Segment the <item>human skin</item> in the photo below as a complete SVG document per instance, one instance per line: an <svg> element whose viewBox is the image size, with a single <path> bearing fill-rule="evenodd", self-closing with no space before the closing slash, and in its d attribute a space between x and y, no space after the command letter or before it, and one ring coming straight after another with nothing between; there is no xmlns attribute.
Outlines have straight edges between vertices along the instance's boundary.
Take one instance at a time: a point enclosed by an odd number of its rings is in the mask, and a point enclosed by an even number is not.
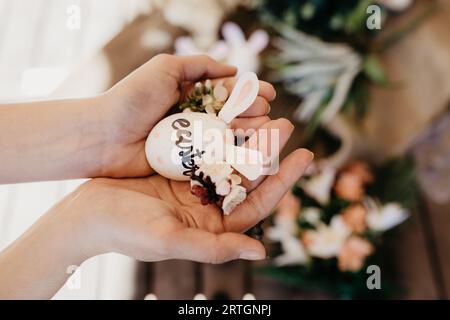
<svg viewBox="0 0 450 320"><path fill-rule="evenodd" d="M1 164L0 183L90 177L110 177L123 179L101 178L93 179L85 183L53 207L19 238L0 254L0 298L17 299L24 298L39 299L52 297L68 278L67 268L74 265L78 266L90 257L109 252L118 252L143 261L157 261L169 259L182 259L210 263L221 263L236 259L258 260L266 257L264 245L242 233L269 215L280 199L301 176L313 158L312 153L304 149L296 150L284 159L277 174L253 182L243 181L249 193L247 199L230 215L225 217L216 205L203 206L190 192L190 182L171 181L153 172L145 158L144 144L149 131L179 99L191 89L193 82L203 78L224 78L225 86L231 89L234 83L234 68L216 62L204 56L188 57L176 57L161 55L151 60L103 95L87 99L31 103L0 107L0 132ZM233 127L253 130L278 129L280 146L285 144L294 129L286 119L270 120L266 115L269 109L268 102L276 96L271 84L261 82L259 96L250 109L233 123Z"/></svg>
<svg viewBox="0 0 450 320"><path fill-rule="evenodd" d="M192 87L196 81L206 78L224 78L224 84L230 91L236 80L234 76L236 68L219 63L205 56L177 57L163 54L155 57L132 73L104 94L92 98L0 105L0 168L0 183L7 183L78 178L107 177L142 177L153 173L146 159L144 149L145 141L151 129ZM275 90L269 83L261 81L257 99L241 118L255 122L267 113L269 106L268 102L275 97ZM236 120L237 125L243 121Z"/></svg>

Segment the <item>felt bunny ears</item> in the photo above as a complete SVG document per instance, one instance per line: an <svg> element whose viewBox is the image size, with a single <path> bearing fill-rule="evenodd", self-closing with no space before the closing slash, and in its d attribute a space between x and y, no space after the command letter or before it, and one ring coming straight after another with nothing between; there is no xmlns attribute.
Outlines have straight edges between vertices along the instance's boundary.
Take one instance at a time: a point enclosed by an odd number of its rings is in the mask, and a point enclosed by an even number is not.
<svg viewBox="0 0 450 320"><path fill-rule="evenodd" d="M259 82L257 77L255 73L251 72L244 72L239 78L228 99L217 116L228 124L236 117L243 112L248 109L255 100L257 96L259 89Z"/></svg>

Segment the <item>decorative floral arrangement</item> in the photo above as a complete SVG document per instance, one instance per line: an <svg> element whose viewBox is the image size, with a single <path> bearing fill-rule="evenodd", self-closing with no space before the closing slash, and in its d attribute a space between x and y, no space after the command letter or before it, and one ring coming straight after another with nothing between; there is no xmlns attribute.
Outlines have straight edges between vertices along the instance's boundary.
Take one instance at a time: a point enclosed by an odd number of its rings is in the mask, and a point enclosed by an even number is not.
<svg viewBox="0 0 450 320"><path fill-rule="evenodd" d="M258 72L260 65L260 53L268 46L269 40L269 36L267 32L261 29L256 30L246 39L244 32L238 24L231 22L225 22L222 27L221 31L223 39L215 42L206 49L203 49L196 44L193 37L184 36L180 37L175 40L175 50L177 55L207 54L218 61L222 61L235 66L238 68L238 74L248 71Z"/></svg>
<svg viewBox="0 0 450 320"><path fill-rule="evenodd" d="M185 101L180 104L179 108L185 112L204 112L216 115L222 108L225 102L228 97L228 92L221 82L216 83L213 87L212 81L208 79L204 83L198 82L195 84L193 92L187 97Z"/></svg>
<svg viewBox="0 0 450 320"><path fill-rule="evenodd" d="M361 161L351 161L356 155L363 157L371 147L361 141L359 129L355 124L363 117L370 100L369 91L371 85L390 86L379 55L417 27L436 10L436 1L432 0L423 12L419 12L398 28L382 30L367 28L374 4L381 14L378 18L382 28L410 8L415 0L352 0L342 1L320 0L212 0L207 2L198 0L152 0L168 22L184 29L188 34L174 40L175 53L179 55L206 54L217 60L237 66L239 74L246 71L263 72L265 79L277 83L280 90L299 97L299 105L295 114L283 115L303 123L306 130L302 140L319 145L319 149L332 149L335 153L325 159L321 159L281 202L266 233L267 238L274 242L274 259L272 264L260 271L296 286L302 290L318 290L334 297L347 298L360 298L390 295L390 284L382 277L382 290L368 290L366 286L366 267L380 260L379 250L386 232L406 220L415 200L415 173L413 161L407 157L391 161L380 166L373 166ZM193 173L192 192L204 203L217 203L227 213L244 196L238 181L229 172L229 168L223 164L215 168L201 168ZM206 81L195 85L195 91L179 106L184 112L219 113L229 94L222 84ZM263 233L261 223L247 233L260 239ZM213 192L216 184L220 184L219 192Z"/></svg>
<svg viewBox="0 0 450 320"><path fill-rule="evenodd" d="M307 127L307 136L311 137L315 130L322 124L326 124L342 109L360 118L365 114L369 98L369 85L389 86L388 80L379 57L382 52L397 42L422 22L435 10L434 1L430 1L429 8L407 24L381 37L377 37L381 28L389 19L393 19L412 5L413 0L357 0L345 1L303 0L299 1L289 0L274 1L264 0L259 8L262 19L280 35L272 41L277 51L272 56L268 64L272 69L272 80L281 83L286 90L302 99L297 112L294 116L297 120L305 123ZM379 10L379 27L370 29L366 26L372 11L367 9L374 4Z"/></svg>
<svg viewBox="0 0 450 320"><path fill-rule="evenodd" d="M272 266L262 269L262 272L304 289L313 289L342 298L365 298L375 294L388 294L388 290L369 291L366 286L366 267L372 263L376 264L376 249L382 242L383 233L393 228L407 219L414 202L415 184L413 165L409 159L392 161L378 168L371 168L366 162L353 161L339 171L331 167L315 168L294 187L293 191L284 197L276 210L272 226L267 229L266 237L276 243L275 256ZM392 286L383 283L383 290Z"/></svg>

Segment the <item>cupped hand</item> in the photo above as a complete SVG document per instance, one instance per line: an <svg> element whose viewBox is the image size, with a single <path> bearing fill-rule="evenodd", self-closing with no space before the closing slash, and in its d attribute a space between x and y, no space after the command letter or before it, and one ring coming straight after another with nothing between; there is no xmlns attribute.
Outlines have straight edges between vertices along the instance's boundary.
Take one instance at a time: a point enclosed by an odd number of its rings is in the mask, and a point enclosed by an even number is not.
<svg viewBox="0 0 450 320"><path fill-rule="evenodd" d="M104 147L102 162L103 171L101 176L108 177L142 177L153 173L146 159L144 149L145 141L153 126L161 120L171 107L175 105L192 89L195 82L206 79L221 79L230 93L236 81L235 76L236 68L216 61L206 56L187 56L181 57L164 54L156 56L139 68L100 97L105 120L108 142ZM248 119L264 116L269 112L269 101L273 100L276 94L272 85L260 80L260 89L257 98L250 108L239 116Z"/></svg>
<svg viewBox="0 0 450 320"><path fill-rule="evenodd" d="M256 260L265 258L266 253L262 243L243 234L247 230L268 216L283 196L301 176L313 158L312 153L304 149L297 149L283 160L277 173L252 183L246 182L249 193L246 200L241 204L228 216L224 216L219 208L212 204L205 206L200 203L199 199L191 194L189 182L180 182L169 180L156 174L146 178L112 179L94 179L81 186L67 201L69 208L66 212L76 212L83 224L89 227L90 232L82 231L83 237L89 246L95 246L98 253L114 251L145 261L156 261L170 259L183 259L209 263L221 263L236 259ZM267 122L263 127L278 127L280 131L280 142L282 146L292 132L292 125L286 120L281 119Z"/></svg>

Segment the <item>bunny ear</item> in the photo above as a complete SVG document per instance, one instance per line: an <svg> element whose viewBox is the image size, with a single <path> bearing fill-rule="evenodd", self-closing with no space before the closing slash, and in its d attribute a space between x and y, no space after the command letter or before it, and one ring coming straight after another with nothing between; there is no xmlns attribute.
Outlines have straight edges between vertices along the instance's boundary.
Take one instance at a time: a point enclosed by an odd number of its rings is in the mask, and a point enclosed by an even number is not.
<svg viewBox="0 0 450 320"><path fill-rule="evenodd" d="M201 52L190 37L185 36L181 36L176 39L174 45L175 47L175 51L177 55L189 55L200 54Z"/></svg>
<svg viewBox="0 0 450 320"><path fill-rule="evenodd" d="M255 73L251 72L245 72L238 78L237 82L232 91L229 98L224 105L218 115L219 119L220 118L228 124L237 116L249 108L256 98L259 90L259 82L257 77Z"/></svg>
<svg viewBox="0 0 450 320"><path fill-rule="evenodd" d="M251 35L248 40L248 42L254 53L258 53L264 50L267 46L269 42L269 37L267 32L263 30L259 29L259 30L254 31Z"/></svg>
<svg viewBox="0 0 450 320"><path fill-rule="evenodd" d="M263 156L261 151L227 144L225 149L226 155L225 161L233 167L237 171L246 178L251 181L258 179L263 173Z"/></svg>
<svg viewBox="0 0 450 320"><path fill-rule="evenodd" d="M232 22L225 22L222 28L222 33L223 37L227 43L237 46L241 45L246 42L245 36L241 28L236 24Z"/></svg>

